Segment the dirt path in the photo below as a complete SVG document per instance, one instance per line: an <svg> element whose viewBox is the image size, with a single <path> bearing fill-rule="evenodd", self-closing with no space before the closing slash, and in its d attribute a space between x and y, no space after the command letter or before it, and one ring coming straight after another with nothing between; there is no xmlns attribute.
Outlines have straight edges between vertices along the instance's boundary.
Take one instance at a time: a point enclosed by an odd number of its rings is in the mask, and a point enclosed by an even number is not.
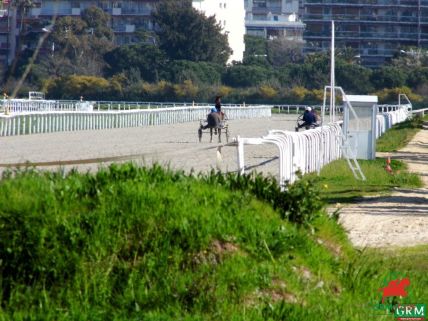
<svg viewBox="0 0 428 321"><path fill-rule="evenodd" d="M401 160L408 164L409 171L420 174L425 186L420 189L399 189L390 196L374 197L368 197L362 202L350 205L341 210L340 221L346 229L353 244L359 247L367 247L408 246L424 244L428 244L428 130L421 130L404 149L391 153L378 153L377 157L389 157Z"/></svg>

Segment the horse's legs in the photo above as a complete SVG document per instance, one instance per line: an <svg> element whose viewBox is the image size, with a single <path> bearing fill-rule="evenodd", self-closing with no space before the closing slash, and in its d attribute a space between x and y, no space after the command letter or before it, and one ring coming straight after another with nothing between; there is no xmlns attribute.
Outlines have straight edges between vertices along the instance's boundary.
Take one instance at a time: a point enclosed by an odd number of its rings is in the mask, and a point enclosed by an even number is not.
<svg viewBox="0 0 428 321"><path fill-rule="evenodd" d="M213 134L213 129L211 126L210 131L210 144L212 142Z"/></svg>
<svg viewBox="0 0 428 321"><path fill-rule="evenodd" d="M218 128L218 142L221 143L221 128Z"/></svg>

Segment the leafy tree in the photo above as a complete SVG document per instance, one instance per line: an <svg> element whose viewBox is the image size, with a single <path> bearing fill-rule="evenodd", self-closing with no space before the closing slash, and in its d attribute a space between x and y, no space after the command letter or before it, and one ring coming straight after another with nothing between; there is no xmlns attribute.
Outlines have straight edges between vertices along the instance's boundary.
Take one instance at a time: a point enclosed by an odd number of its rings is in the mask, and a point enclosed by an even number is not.
<svg viewBox="0 0 428 321"><path fill-rule="evenodd" d="M408 71L409 76L407 78L407 85L412 88L417 89L423 86L425 86L428 82L428 67L418 67L414 68L409 68Z"/></svg>
<svg viewBox="0 0 428 321"><path fill-rule="evenodd" d="M428 67L428 50L419 48L415 48L409 47L411 48L404 48L399 50L391 61L391 65L403 69L410 69L422 67Z"/></svg>
<svg viewBox="0 0 428 321"><path fill-rule="evenodd" d="M401 87L405 85L407 77L407 74L405 70L401 69L391 66L386 66L374 71L370 79L375 88L378 89L388 88Z"/></svg>
<svg viewBox="0 0 428 321"><path fill-rule="evenodd" d="M114 47L112 30L108 27L109 16L100 9L95 7L91 7L83 11L82 16L83 18L66 16L56 20L52 31L47 41L50 50L49 54L41 56L34 68L33 75L37 78L42 79L53 75L57 77L65 76L74 74L83 75L91 75L102 76L106 64L102 56Z"/></svg>
<svg viewBox="0 0 428 321"><path fill-rule="evenodd" d="M266 67L270 66L269 62L267 59L267 40L261 37L253 36L249 35L245 35L244 39L245 43L245 48L243 60L243 64L248 65L257 65Z"/></svg>
<svg viewBox="0 0 428 321"><path fill-rule="evenodd" d="M164 77L168 80L175 83L181 83L186 80L190 80L196 84L206 83L211 85L220 83L223 70L222 66L217 64L206 62L195 62L184 60L176 60L168 63L164 70Z"/></svg>
<svg viewBox="0 0 428 321"><path fill-rule="evenodd" d="M123 72L128 74L132 72L135 73L137 69L141 78L146 81L159 81L159 74L163 69L166 62L166 57L164 52L154 45L145 44L141 43L142 44L130 45L118 47L104 55L104 59L108 65L106 69L108 74L112 75Z"/></svg>
<svg viewBox="0 0 428 321"><path fill-rule="evenodd" d="M271 81L273 77L273 73L271 69L266 68L259 66L238 64L228 68L224 76L224 81L226 85L234 87L248 87L253 86Z"/></svg>
<svg viewBox="0 0 428 321"><path fill-rule="evenodd" d="M308 89L317 89L324 88L325 85L329 84L330 71L330 67L329 56L324 53L316 53L307 55L303 64L294 64L288 65L289 71L288 78L290 82L289 87L304 87Z"/></svg>
<svg viewBox="0 0 428 321"><path fill-rule="evenodd" d="M222 64L225 64L232 51L228 44L228 37L221 32L221 27L216 21L215 16L207 17L193 8L190 0L161 0L152 13L153 20L157 26L156 31L158 38L159 46L167 55L172 60L177 60L204 61Z"/></svg>
<svg viewBox="0 0 428 321"><path fill-rule="evenodd" d="M281 38L267 41L267 58L272 66L277 67L292 63L303 63L303 42L293 41Z"/></svg>
<svg viewBox="0 0 428 321"><path fill-rule="evenodd" d="M95 35L96 39L104 39L109 41L113 41L114 35L113 30L109 27L110 21L110 16L101 9L97 7L93 6L88 8L82 12L82 19L86 24L89 29L88 32Z"/></svg>
<svg viewBox="0 0 428 321"><path fill-rule="evenodd" d="M340 60L348 64L358 64L360 59L359 55L355 49L350 47L346 47L344 48L340 48L336 49L335 53L336 61Z"/></svg>
<svg viewBox="0 0 428 321"><path fill-rule="evenodd" d="M370 77L373 72L369 69L356 64L348 63L342 60L338 60L335 67L336 85L343 87L345 91L349 91L350 93L361 94L367 94L373 91L373 87L370 81Z"/></svg>
<svg viewBox="0 0 428 321"><path fill-rule="evenodd" d="M244 59L255 55L263 55L267 54L267 40L261 37L249 35L244 35L245 46Z"/></svg>

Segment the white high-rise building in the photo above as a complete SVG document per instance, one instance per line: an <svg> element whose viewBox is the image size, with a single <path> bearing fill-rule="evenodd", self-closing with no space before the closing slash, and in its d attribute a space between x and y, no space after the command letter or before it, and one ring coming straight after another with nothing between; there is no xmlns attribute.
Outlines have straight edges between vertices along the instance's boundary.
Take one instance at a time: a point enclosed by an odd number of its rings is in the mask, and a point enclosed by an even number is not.
<svg viewBox="0 0 428 321"><path fill-rule="evenodd" d="M228 36L229 45L233 52L229 59L228 63L235 61L242 61L245 48L244 38L245 32L245 12L244 1L240 0L193 0L193 7L202 12L207 16L215 16L216 20L221 24L223 30Z"/></svg>
<svg viewBox="0 0 428 321"><path fill-rule="evenodd" d="M301 21L299 17L299 0L245 0L246 16L246 30L248 35L259 36L269 39L279 38L296 41L303 41L303 33L305 26Z"/></svg>

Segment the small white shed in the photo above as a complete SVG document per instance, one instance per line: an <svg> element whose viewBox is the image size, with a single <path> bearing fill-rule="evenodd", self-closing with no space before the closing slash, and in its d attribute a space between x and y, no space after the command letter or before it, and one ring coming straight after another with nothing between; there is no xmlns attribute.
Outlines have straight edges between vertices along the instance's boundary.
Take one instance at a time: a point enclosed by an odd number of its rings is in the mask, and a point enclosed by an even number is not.
<svg viewBox="0 0 428 321"><path fill-rule="evenodd" d="M344 112L344 131L348 138L351 148L356 151L356 158L370 160L376 158L376 121L378 97L377 96L363 95L345 95L345 101L348 105Z"/></svg>

